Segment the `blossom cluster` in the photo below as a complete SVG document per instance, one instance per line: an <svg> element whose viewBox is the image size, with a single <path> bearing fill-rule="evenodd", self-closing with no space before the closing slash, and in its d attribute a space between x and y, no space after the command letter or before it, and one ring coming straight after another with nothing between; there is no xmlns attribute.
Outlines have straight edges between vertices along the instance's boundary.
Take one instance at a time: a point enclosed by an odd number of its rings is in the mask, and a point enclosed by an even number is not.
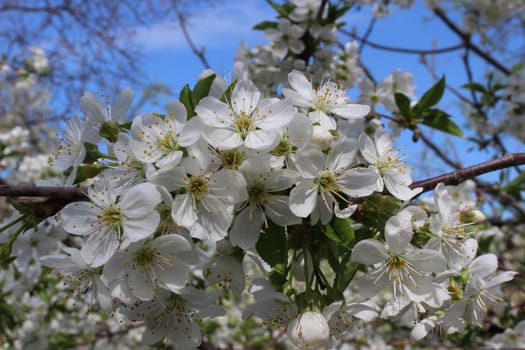
<svg viewBox="0 0 525 350"><path fill-rule="evenodd" d="M183 348L195 348L203 341L199 321L224 315L218 301L230 293L252 295L253 301L242 314L245 319L254 317L274 328L286 327L290 342L304 348L325 347L352 336L354 327L363 326L375 319L403 317L403 324L415 324L412 335L417 339L424 337L432 327L445 327L449 332L460 331L466 322L479 324L493 301L499 297L499 284L512 279L513 273L498 273L494 255L475 257L477 248L471 227L480 220L474 209L455 204L444 186L437 186L434 202L421 206L403 206L420 191L411 188L410 169L400 158L389 132L373 120L366 129L364 119L371 108L350 102L345 92L332 82L314 86L301 71L291 71L282 98L265 97L251 81L243 78L227 86L226 82L212 74L200 80L201 87L207 84L207 93L196 102L193 116L181 101L168 102L165 113L141 113L129 121L127 113L133 98L132 90L125 89L111 107L104 108L93 94L87 93L79 101L84 118L72 117L49 164L62 177L53 181L86 186L86 200L68 203L51 224L72 239L53 239L51 244L39 244L43 252L20 254L60 273L70 288L93 308L110 311L126 323L143 325L142 344L153 344L162 340ZM315 251L317 242L281 248L268 240L266 248L258 242L278 231L291 236L308 233L314 236L330 230L341 236L337 223L345 223L353 231L366 224L370 205L384 206L377 198L389 198L395 209L383 222L382 241L371 237L354 242L346 261L370 266L366 273L358 273L339 286L329 280L343 261L337 258L329 269L318 264L328 258ZM285 285L267 279L278 267L269 256L276 250L284 249ZM321 285L339 290L338 295L320 299ZM382 306L373 297L391 288L392 294ZM31 235L27 232L16 239L18 248ZM452 288L458 292L454 296L446 291Z"/></svg>
<svg viewBox="0 0 525 350"><path fill-rule="evenodd" d="M38 329L47 302L57 308L74 308L60 299L70 292L82 311L112 314L107 327L130 329L129 346L146 346L163 342L182 349L193 349L209 338L221 343L206 331L206 322L216 322L218 329L232 327L224 317L239 305L243 309L234 316L265 326L253 331L262 336L267 328L281 332L293 346L309 349L340 346L343 342L367 343L371 348L387 345L375 331L376 322L386 320L397 327L407 329L412 339L418 341L441 332L454 334L482 324L485 317L502 299L501 285L515 278L515 271L498 271L498 259L493 253L480 254L480 238L493 233L483 227L484 216L466 194L474 191L465 184L454 188L438 184L431 198L416 199L422 190L412 185L411 169L394 145L394 135L376 118L378 110L400 113L395 93L415 97L411 74L397 70L376 84L366 77L360 64L357 42L336 47L337 33L334 18L318 17L322 1L294 0L286 16L263 29L270 44L239 50L231 84L209 70L204 72L193 89L186 88L160 113L128 114L133 101L132 89L124 89L112 105L104 106L93 93L86 92L80 99L81 116L71 117L48 164L55 176L45 180L47 185L82 187L86 198L65 204L54 217L26 224L27 213L3 224L0 241L17 258L1 278L9 282L0 290L21 295L35 308L15 335L19 349L47 340L48 334ZM42 283L48 267L58 274L46 283L55 284L56 295L47 299L26 292ZM43 173L41 157L19 165L26 175ZM509 90L510 102L521 102L519 80ZM315 42L315 49L305 60L305 38ZM356 85L360 95L352 102L346 91ZM58 319L52 321L55 328L77 321ZM506 333L486 344L506 344ZM35 70L46 69L45 60L34 60ZM13 137L1 137L6 146ZM395 1L402 7L412 1ZM15 279L18 270L26 273Z"/></svg>

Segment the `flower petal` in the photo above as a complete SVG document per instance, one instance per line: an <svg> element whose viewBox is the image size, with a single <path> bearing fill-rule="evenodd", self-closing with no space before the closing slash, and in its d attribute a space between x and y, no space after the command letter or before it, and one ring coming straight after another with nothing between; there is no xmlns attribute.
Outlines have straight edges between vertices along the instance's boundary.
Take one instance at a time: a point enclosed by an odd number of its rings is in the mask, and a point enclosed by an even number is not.
<svg viewBox="0 0 525 350"><path fill-rule="evenodd" d="M367 265L373 265L384 261L388 258L388 254L386 249L383 244L376 240L372 239L366 239L358 242L354 247L351 256L352 261Z"/></svg>

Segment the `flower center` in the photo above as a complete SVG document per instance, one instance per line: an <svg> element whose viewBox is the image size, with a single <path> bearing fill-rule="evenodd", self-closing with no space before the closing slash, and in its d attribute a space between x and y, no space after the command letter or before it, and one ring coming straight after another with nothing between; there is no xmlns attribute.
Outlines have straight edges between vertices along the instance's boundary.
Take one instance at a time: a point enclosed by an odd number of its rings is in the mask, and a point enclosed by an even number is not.
<svg viewBox="0 0 525 350"><path fill-rule="evenodd" d="M135 252L133 256L133 260L136 265L146 270L150 269L152 266L155 259L156 253L155 255L156 251L155 249L148 246L144 246Z"/></svg>
<svg viewBox="0 0 525 350"><path fill-rule="evenodd" d="M157 143L157 147L161 150L163 154L168 154L172 152L176 151L179 149L178 142L177 138L171 133L173 132L168 132L163 138L159 137L156 141Z"/></svg>
<svg viewBox="0 0 525 350"><path fill-rule="evenodd" d="M242 163L244 157L242 152L238 150L226 150L228 151L224 151L221 155L221 162L223 167L227 169L238 170L240 166Z"/></svg>
<svg viewBox="0 0 525 350"><path fill-rule="evenodd" d="M394 271L392 272L398 271L404 269L407 265L407 264L406 260L402 258L403 257L396 255L392 255L387 261L390 271Z"/></svg>
<svg viewBox="0 0 525 350"><path fill-rule="evenodd" d="M255 127L253 119L243 111L241 111L240 116L238 116L234 122L234 128L235 132L240 134L243 139L247 136L249 132L255 129Z"/></svg>
<svg viewBox="0 0 525 350"><path fill-rule="evenodd" d="M258 204L263 205L265 204L267 200L266 195L266 189L263 183L256 181L254 181L248 189L249 201Z"/></svg>
<svg viewBox="0 0 525 350"><path fill-rule="evenodd" d="M326 170L328 171L325 171L321 172L320 176L316 178L315 182L318 186L319 191L326 192L340 192L337 184L335 175L330 171Z"/></svg>
<svg viewBox="0 0 525 350"><path fill-rule="evenodd" d="M121 226L123 219L123 215L120 209L121 208L117 208L110 206L99 218L108 226L109 226L113 228L117 228Z"/></svg>
<svg viewBox="0 0 525 350"><path fill-rule="evenodd" d="M208 181L205 177L201 176L191 176L188 180L185 188L188 193L196 200L200 200L204 194L208 193Z"/></svg>
<svg viewBox="0 0 525 350"><path fill-rule="evenodd" d="M293 147L290 142L288 136L284 135L281 139L278 144L271 153L276 156L286 156L292 153L293 149Z"/></svg>

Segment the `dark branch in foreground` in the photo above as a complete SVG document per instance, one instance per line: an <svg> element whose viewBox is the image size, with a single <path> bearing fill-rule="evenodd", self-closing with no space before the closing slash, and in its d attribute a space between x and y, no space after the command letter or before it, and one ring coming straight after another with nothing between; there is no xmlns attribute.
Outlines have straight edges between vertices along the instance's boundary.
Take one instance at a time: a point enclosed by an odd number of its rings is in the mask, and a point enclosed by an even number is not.
<svg viewBox="0 0 525 350"><path fill-rule="evenodd" d="M460 169L431 178L413 182L410 187L415 188L419 187L423 188L423 193L434 189L437 184L442 182L446 185L456 185L462 182L480 175L494 171L511 167L525 164L525 153L506 153L503 157ZM50 187L28 186L22 186L0 185L0 197L50 197L58 199L68 199L72 201L86 199L85 188L79 187Z"/></svg>
<svg viewBox="0 0 525 350"><path fill-rule="evenodd" d="M457 185L462 182L475 177L479 175L514 166L525 164L525 153L506 153L503 157L478 164L468 167L460 169L428 179L423 180L412 183L410 187L415 188L419 187L423 188L423 192L429 191L435 188L438 183L442 182L446 185Z"/></svg>
<svg viewBox="0 0 525 350"><path fill-rule="evenodd" d="M0 185L0 197L51 197L57 199L67 199L72 201L79 200L86 198L83 187L68 187L34 186L22 186Z"/></svg>

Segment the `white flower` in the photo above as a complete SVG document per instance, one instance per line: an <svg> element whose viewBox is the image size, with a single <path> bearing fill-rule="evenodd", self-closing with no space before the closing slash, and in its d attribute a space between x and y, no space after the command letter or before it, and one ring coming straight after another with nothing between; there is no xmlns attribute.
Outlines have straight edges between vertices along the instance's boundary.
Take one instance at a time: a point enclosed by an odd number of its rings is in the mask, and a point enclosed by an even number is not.
<svg viewBox="0 0 525 350"><path fill-rule="evenodd" d="M312 213L311 222L315 223L320 219L322 224L326 224L331 220L333 211L337 217L349 217L357 207L351 203L351 198L367 196L377 190L377 181L378 175L374 170L365 168L350 168L355 159L357 148L355 140L342 138L332 146L327 155L316 147L310 147L298 152L294 160L294 164L303 178L297 182L290 194L290 210L299 217L306 217ZM345 209L340 209L339 200L349 205Z"/></svg>
<svg viewBox="0 0 525 350"><path fill-rule="evenodd" d="M101 124L107 121L113 121L119 124L127 123L127 114L133 99L133 91L129 88L125 88L119 95L115 103L109 108L104 108L95 95L89 92L85 92L83 96L81 97L79 102L81 111L89 120L97 122Z"/></svg>
<svg viewBox="0 0 525 350"><path fill-rule="evenodd" d="M265 33L266 38L272 42L272 46L275 51L275 54L280 58L284 58L289 50L294 53L297 54L301 53L305 47L301 38L306 30L299 25L293 24L288 19L280 19L278 23L278 28L276 29L272 28L265 30L264 35Z"/></svg>
<svg viewBox="0 0 525 350"><path fill-rule="evenodd" d="M393 142L390 133L382 128L378 128L375 133L373 140L363 132L358 139L359 147L361 154L365 160L381 174L379 181L378 187L380 187L379 192L383 190L384 185L392 195L397 198L403 200L409 200L422 190L412 190L409 186L412 182L408 166L400 161L398 154L393 150Z"/></svg>
<svg viewBox="0 0 525 350"><path fill-rule="evenodd" d="M360 294L364 297L371 297L388 285L392 285L394 299L407 297L413 301L424 301L433 291L434 287L431 272L443 272L446 268L446 260L439 252L427 249L418 249L410 245L413 234L410 212L404 211L389 219L385 226L385 235L386 246L375 239L366 239L358 242L352 252L351 259L356 262L375 266L367 274L358 281Z"/></svg>
<svg viewBox="0 0 525 350"><path fill-rule="evenodd" d="M459 208L459 203L451 197L446 187L443 183L439 183L434 190L434 203L438 213L431 216L430 221L429 229L435 236L431 237L424 247L440 251L447 259L448 268L458 271L472 261L476 254L478 246L476 239L470 238L471 234L468 223L463 223L461 218L462 214Z"/></svg>
<svg viewBox="0 0 525 350"><path fill-rule="evenodd" d="M144 163L138 160L131 151L130 144L131 139L129 135L121 132L113 146L113 152L117 159L117 161L107 163L107 168L103 170L102 175L109 180L110 187L118 194L120 194L128 188L138 184L143 183L154 168L153 164Z"/></svg>
<svg viewBox="0 0 525 350"><path fill-rule="evenodd" d="M323 314L318 312L312 312L308 311L301 314L296 318L290 322L287 328L287 333L290 340L293 344L303 349L316 349L328 345L330 340L330 329L327 321Z"/></svg>
<svg viewBox="0 0 525 350"><path fill-rule="evenodd" d="M134 138L130 141L131 149L136 158L141 161L147 163L155 163L159 168L170 167L178 165L183 156L184 148L193 144L201 137L201 125L196 118L186 122L187 115L184 107L179 101L172 101L167 105L167 115L151 114L142 114L135 118L132 124L132 131Z"/></svg>
<svg viewBox="0 0 525 350"><path fill-rule="evenodd" d="M199 346L202 340L201 331L200 326L193 320L220 316L224 314L223 310L220 307L212 305L217 300L217 295L209 293L189 287L185 287L176 294L164 290L160 291L158 297L150 301L139 301L131 305L122 305L122 312L127 316L130 321L135 322L144 321L145 328L142 338L142 342L146 345L152 345L167 338L177 349L194 349Z"/></svg>
<svg viewBox="0 0 525 350"><path fill-rule="evenodd" d="M268 160L263 157L253 157L246 160L240 169L243 174L246 181L248 197L247 201L240 204L241 209L234 219L233 225L230 231L230 240L233 245L239 246L244 249L248 249L253 247L257 241L263 224L268 226L267 217L277 224L283 226L291 225L300 223L301 219L294 215L291 211L288 204L288 196L281 194L272 194L272 192L278 192L286 190L292 186L296 181L297 175L294 171L286 169L275 169L271 168Z"/></svg>
<svg viewBox="0 0 525 350"><path fill-rule="evenodd" d="M463 298L457 301L448 309L442 320L447 324L454 325L458 331L462 331L463 327L462 320L480 326L490 307L494 304L502 301L500 285L513 279L517 272L511 271L496 272L498 265L496 254L484 254L473 260L468 266L467 273L469 277L469 281L464 292Z"/></svg>
<svg viewBox="0 0 525 350"><path fill-rule="evenodd" d="M202 99L195 110L199 117L210 129L205 131L205 135L212 146L224 149L236 148L242 145L255 150L270 150L278 144L280 137L279 130L290 122L295 114L293 106L287 100L261 99L261 94L253 83L248 80L241 80L235 86L228 105L214 97L209 96Z"/></svg>
<svg viewBox="0 0 525 350"><path fill-rule="evenodd" d="M69 204L61 210L61 223L63 228L70 233L87 237L81 249L82 258L90 265L94 267L103 265L110 259L122 243L123 248L131 243L147 238L154 233L159 222L159 214L154 209L161 201L160 195L153 184L145 183L134 186L126 191L117 199L116 193L110 188L105 187L103 179L95 183L93 187L88 188L88 197L91 202L75 202Z"/></svg>
<svg viewBox="0 0 525 350"><path fill-rule="evenodd" d="M367 323L372 321L378 317L378 313L377 306L371 303L355 303L345 304L340 302L336 302L329 305L323 310L323 314L328 321L331 336L332 336L338 340L344 339L345 335L352 332L356 328L362 327L364 321Z"/></svg>
<svg viewBox="0 0 525 350"><path fill-rule="evenodd" d="M39 260L43 265L51 267L64 276L65 280L75 291L75 298L84 300L91 305L98 304L103 310L110 310L112 304L108 286L105 280L101 279L102 269L91 267L84 261L78 249L67 247L63 249L66 254L59 254L42 256Z"/></svg>
<svg viewBox="0 0 525 350"><path fill-rule="evenodd" d="M521 349L525 348L525 319L516 324L514 328L508 328L502 333L497 334L490 339L485 342L485 346L496 349L508 349L512 348L517 349Z"/></svg>
<svg viewBox="0 0 525 350"><path fill-rule="evenodd" d="M96 134L96 130L91 128L90 126L82 122L78 116L75 116L66 123L66 130L63 136L59 141L57 149L50 158L49 162L53 170L60 172L62 172L70 168L72 168L71 174L69 176L71 184L76 176L78 167L84 160L86 155L85 142L96 144L100 137Z"/></svg>
<svg viewBox="0 0 525 350"><path fill-rule="evenodd" d="M235 295L239 295L243 292L245 285L245 276L242 265L238 260L230 256L219 256L212 259L207 263L205 265L203 269L203 278L209 283L215 284L216 283L221 287L225 289L230 289Z"/></svg>
<svg viewBox="0 0 525 350"><path fill-rule="evenodd" d="M226 236L233 217L233 204L246 200L247 196L245 179L238 171L223 169L213 173L206 171L171 179L176 183L174 187L184 187L185 193L177 194L173 202L172 211L172 216L175 223L188 229L192 237L201 238L209 237L217 241Z"/></svg>
<svg viewBox="0 0 525 350"><path fill-rule="evenodd" d="M264 279L259 278L254 280L249 290L252 294L255 300L255 303L247 307L243 314L243 320L253 316L257 317L263 320L266 325L275 328L285 327L291 320L295 318L298 313L297 305L290 300L285 294L276 292L269 281Z"/></svg>
<svg viewBox="0 0 525 350"><path fill-rule="evenodd" d="M309 118L314 122L319 123L321 127L327 130L332 130L336 129L336 121L328 115L333 114L346 119L359 119L364 117L371 111L369 106L350 103L344 90L339 89L335 83L329 82L322 84L314 89L303 73L299 71L295 70L289 74L288 79L292 89L287 88L283 88L283 94L297 106L312 111L308 112Z"/></svg>
<svg viewBox="0 0 525 350"><path fill-rule="evenodd" d="M312 129L313 129L311 121L302 113L297 113L288 126L281 129L281 138L277 146L272 150L271 154L278 157L285 157L285 161L289 169L294 169L293 165L292 156L297 150L302 148L309 143L312 136Z"/></svg>
<svg viewBox="0 0 525 350"><path fill-rule="evenodd" d="M152 300L159 286L176 292L184 287L188 279L189 268L188 263L189 253L192 252L192 244L185 238L176 234L168 234L156 238L151 241L133 243L124 251L117 252L104 266L104 274L110 282L114 279L121 278L123 273L127 281L130 292L134 294L138 299L145 300Z"/></svg>

